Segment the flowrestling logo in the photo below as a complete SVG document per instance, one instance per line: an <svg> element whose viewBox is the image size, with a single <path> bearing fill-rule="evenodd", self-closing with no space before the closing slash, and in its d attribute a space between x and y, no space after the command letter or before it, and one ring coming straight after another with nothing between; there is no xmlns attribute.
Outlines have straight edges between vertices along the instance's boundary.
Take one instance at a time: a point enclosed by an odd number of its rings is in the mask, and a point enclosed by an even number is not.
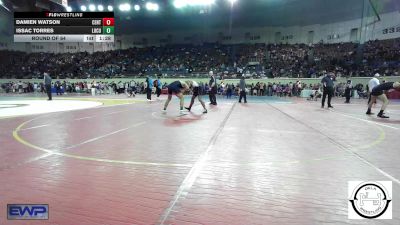
<svg viewBox="0 0 400 225"><path fill-rule="evenodd" d="M7 219L10 220L48 220L49 218L49 208L48 204L8 204L7 207Z"/></svg>
<svg viewBox="0 0 400 225"><path fill-rule="evenodd" d="M348 184L349 201L348 204L348 219L392 219L392 181L375 181L371 182L349 181Z"/></svg>

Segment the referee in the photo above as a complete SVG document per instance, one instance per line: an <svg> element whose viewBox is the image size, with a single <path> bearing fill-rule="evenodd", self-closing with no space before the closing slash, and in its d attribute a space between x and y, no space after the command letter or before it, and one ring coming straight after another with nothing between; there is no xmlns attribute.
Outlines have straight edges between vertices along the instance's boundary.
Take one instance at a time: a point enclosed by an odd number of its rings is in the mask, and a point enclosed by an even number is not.
<svg viewBox="0 0 400 225"><path fill-rule="evenodd" d="M326 97L327 95L328 97L328 108L333 108L333 106L331 104L331 100L334 93L334 89L333 74L327 74L321 81L321 82L323 85L323 92L322 103L321 108L324 108Z"/></svg>
<svg viewBox="0 0 400 225"><path fill-rule="evenodd" d="M239 85L240 93L239 102L240 104L243 97L244 99L244 103L247 103L246 92L246 87L245 78L243 74L241 77L241 79Z"/></svg>
<svg viewBox="0 0 400 225"><path fill-rule="evenodd" d="M210 104L213 105L217 105L216 99L217 87L215 76L214 77L213 71L210 71L209 73L210 77L209 86L210 87L209 94Z"/></svg>

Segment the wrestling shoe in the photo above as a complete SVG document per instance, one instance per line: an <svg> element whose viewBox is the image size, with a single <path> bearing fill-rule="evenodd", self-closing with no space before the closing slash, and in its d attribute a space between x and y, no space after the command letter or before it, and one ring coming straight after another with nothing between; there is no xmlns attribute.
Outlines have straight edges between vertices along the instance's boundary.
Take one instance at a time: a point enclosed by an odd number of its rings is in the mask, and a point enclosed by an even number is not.
<svg viewBox="0 0 400 225"><path fill-rule="evenodd" d="M378 114L377 116L381 118L388 118L390 117L383 115L385 114Z"/></svg>
<svg viewBox="0 0 400 225"><path fill-rule="evenodd" d="M373 113L369 110L367 110L366 115L374 115L374 113Z"/></svg>

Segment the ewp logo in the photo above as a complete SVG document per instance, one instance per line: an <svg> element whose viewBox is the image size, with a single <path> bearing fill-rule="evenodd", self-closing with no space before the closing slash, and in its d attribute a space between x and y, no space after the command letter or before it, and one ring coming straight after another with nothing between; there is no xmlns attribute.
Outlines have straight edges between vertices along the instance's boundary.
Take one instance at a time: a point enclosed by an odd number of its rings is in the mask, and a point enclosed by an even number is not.
<svg viewBox="0 0 400 225"><path fill-rule="evenodd" d="M348 219L392 219L392 181L371 181L367 182L355 181L349 181L348 184L349 201L348 204Z"/></svg>
<svg viewBox="0 0 400 225"><path fill-rule="evenodd" d="M49 216L49 208L48 204L8 204L7 207L7 219L10 220L48 220Z"/></svg>

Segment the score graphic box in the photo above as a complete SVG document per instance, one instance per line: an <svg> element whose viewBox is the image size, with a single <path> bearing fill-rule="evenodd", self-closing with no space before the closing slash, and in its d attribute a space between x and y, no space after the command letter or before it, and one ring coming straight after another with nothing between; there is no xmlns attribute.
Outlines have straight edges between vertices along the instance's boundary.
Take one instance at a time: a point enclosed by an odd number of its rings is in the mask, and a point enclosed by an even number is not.
<svg viewBox="0 0 400 225"><path fill-rule="evenodd" d="M113 12L73 12L69 13L61 12L14 12L14 42L114 42L114 26L115 24Z"/></svg>

